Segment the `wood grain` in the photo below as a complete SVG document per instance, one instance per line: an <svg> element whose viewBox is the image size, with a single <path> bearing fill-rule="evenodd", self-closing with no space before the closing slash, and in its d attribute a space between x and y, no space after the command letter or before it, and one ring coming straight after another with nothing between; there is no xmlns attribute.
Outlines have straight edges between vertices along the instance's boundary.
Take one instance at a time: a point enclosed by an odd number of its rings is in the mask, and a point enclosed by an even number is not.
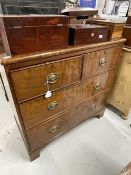
<svg viewBox="0 0 131 175"><path fill-rule="evenodd" d="M29 131L27 133L31 147L32 151L33 150L42 146L46 144L55 138L63 133L67 130L82 122L82 121L99 114L98 113L102 110L106 108L105 107L107 100L108 95L106 93L105 95L101 95L96 97L91 101L88 101L81 104L77 106L71 110L66 113L51 120L45 123L43 123L41 124ZM57 128L55 132L51 132L51 129L53 126L57 126ZM82 114L81 116L81 112L82 110ZM93 107L96 106L95 108Z"/></svg>
<svg viewBox="0 0 131 175"><path fill-rule="evenodd" d="M115 107L119 110L125 115L121 116L125 119L129 119L127 118L131 107L131 92L130 94L131 86L131 81L130 77L131 69L131 49L124 49L122 53L121 59L119 67L114 84L113 85L112 91L111 91L109 99L109 103Z"/></svg>
<svg viewBox="0 0 131 175"><path fill-rule="evenodd" d="M131 25L129 26L124 26L123 35L124 38L126 38L125 46L129 47L130 49L131 47Z"/></svg>
<svg viewBox="0 0 131 175"><path fill-rule="evenodd" d="M34 54L29 54L12 57L1 62L4 65L14 102L22 129L30 159L33 160L40 156L40 150L53 140L62 134L91 117L97 116L98 117L102 117L104 113L107 101L108 95L113 83L116 72L116 68L120 59L121 48L126 39L121 39L114 41L110 41L102 43L79 46L73 46L66 49L49 52L45 52ZM45 100L44 93L46 89L44 85L47 77L51 73L59 73L56 83L50 85L53 94L50 98L46 99ZM105 65L101 68L98 63L102 56L106 56L107 60ZM49 104L55 101L52 106L55 110L49 110ZM89 52L90 57L86 56Z"/></svg>
<svg viewBox="0 0 131 175"><path fill-rule="evenodd" d="M108 27L103 26L99 26L90 24L84 26L83 24L74 24L69 26L69 44L72 45L88 44L93 43L98 43L102 42L107 41L108 31Z"/></svg>
<svg viewBox="0 0 131 175"><path fill-rule="evenodd" d="M53 116L65 110L69 109L77 104L78 104L91 98L91 97L100 93L103 91L105 91L109 90L112 85L112 83L114 79L115 72L113 69L112 71L102 74L90 79L87 81L81 82L69 87L53 93L52 97L51 97L47 99L43 96L34 100L21 104L20 107L21 114L24 122L25 128L28 129L42 122L43 121L50 119ZM49 103L56 101L58 104L58 106L53 110L49 110L48 107ZM100 88L99 90L95 90L95 85L97 84L99 83L101 87Z"/></svg>
<svg viewBox="0 0 131 175"><path fill-rule="evenodd" d="M120 45L118 46L122 46L126 39L122 38L118 40L109 41L101 43L89 44L81 45L77 46L73 46L67 47L69 48L55 50L47 52L43 52L31 54L26 54L18 56L14 56L10 58L6 59L3 58L1 61L1 64L6 66L7 67L8 65L8 69L15 69L19 67L24 67L28 65L32 65L37 64L41 62L45 62L55 60L60 60L64 58L70 57L76 55L78 55L94 51L99 50L105 48L114 47Z"/></svg>
<svg viewBox="0 0 131 175"><path fill-rule="evenodd" d="M40 51L45 51L55 49L66 48L68 44L68 17L64 16L55 16L33 15L29 16L29 15L22 16L12 15L6 15L0 17L3 22L4 23L0 23L1 29L5 31L5 32L2 32L2 36L4 34L3 41L5 46L9 46L10 47L5 47L7 53L16 54L21 54L32 53Z"/></svg>
<svg viewBox="0 0 131 175"><path fill-rule="evenodd" d="M110 27L109 28L108 35L108 39L121 38L122 36L123 31L124 27L124 23L126 22L122 21L124 22L109 20L92 20L88 21L88 23L101 25L106 26Z"/></svg>
<svg viewBox="0 0 131 175"><path fill-rule="evenodd" d="M19 69L11 72L11 75L15 90L18 101L20 102L45 93L48 91L48 88L46 84L48 75L49 75L52 73L54 73L58 75L58 80L57 82L53 84L49 84L49 89L52 90L56 90L57 88L61 88L65 86L73 83L80 80L81 72L82 60L82 56L79 56L71 58L65 60L53 62L42 64L36 66L28 67L23 69Z"/></svg>
<svg viewBox="0 0 131 175"><path fill-rule="evenodd" d="M113 68L114 67L118 64L120 55L121 55L121 48L119 45L118 47L108 48L110 49L105 49L94 52L89 53L84 55L83 71L82 76L83 79L86 79L92 76L93 75L97 75L95 74L101 73ZM103 64L101 63L103 60Z"/></svg>

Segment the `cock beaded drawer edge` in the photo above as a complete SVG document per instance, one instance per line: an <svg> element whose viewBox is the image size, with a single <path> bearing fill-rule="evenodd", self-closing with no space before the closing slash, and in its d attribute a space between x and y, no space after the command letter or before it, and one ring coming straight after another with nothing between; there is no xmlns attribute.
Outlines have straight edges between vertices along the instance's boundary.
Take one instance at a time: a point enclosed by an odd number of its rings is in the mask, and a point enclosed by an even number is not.
<svg viewBox="0 0 131 175"><path fill-rule="evenodd" d="M19 128L22 135L31 160L37 159L40 155L40 150L53 140L89 118L97 116L98 117L102 117L105 110L110 90L115 77L117 67L119 62L123 44L126 39L119 39L119 40L80 46L75 46L50 52L31 54L4 59L0 62L3 66L3 77L5 72L7 78L6 84L8 83L9 87L7 91L9 96L10 102L12 101L15 113L15 117ZM48 91L52 93L47 94Z"/></svg>

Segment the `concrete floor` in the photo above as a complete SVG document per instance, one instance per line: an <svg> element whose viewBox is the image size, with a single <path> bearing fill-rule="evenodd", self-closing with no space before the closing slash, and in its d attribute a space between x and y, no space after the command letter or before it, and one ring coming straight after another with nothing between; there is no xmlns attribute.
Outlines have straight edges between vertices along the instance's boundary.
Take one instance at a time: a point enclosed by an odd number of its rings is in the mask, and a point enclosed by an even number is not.
<svg viewBox="0 0 131 175"><path fill-rule="evenodd" d="M123 168L131 159L131 130L130 126L131 120L125 121L109 110L107 109L103 118L99 119L95 118L91 119L77 127L63 136L59 138L50 144L44 149L41 152L40 158L32 162L30 162L24 145L15 122L14 120L12 111L10 105L6 101L2 92L2 90L0 87L0 175L24 175L22 174L31 175L95 175L118 175Z"/></svg>

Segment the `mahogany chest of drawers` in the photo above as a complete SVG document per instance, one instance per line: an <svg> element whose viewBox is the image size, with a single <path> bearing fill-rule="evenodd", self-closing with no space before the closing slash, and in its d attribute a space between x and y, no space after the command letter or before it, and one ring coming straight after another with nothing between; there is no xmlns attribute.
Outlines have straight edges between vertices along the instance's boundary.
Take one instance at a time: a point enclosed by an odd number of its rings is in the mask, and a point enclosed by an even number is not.
<svg viewBox="0 0 131 175"><path fill-rule="evenodd" d="M53 140L89 118L97 116L98 117L102 117L106 107L108 96L114 80L117 66L120 58L121 50L124 41L124 38L116 41L110 41L102 43L80 46L74 46L61 50L31 55L26 55L9 58L2 61L9 85L10 89L10 95L9 100L13 96L13 101L16 119L23 137L31 160L33 160L40 156L40 150ZM52 95L45 97L46 91L51 91Z"/></svg>
<svg viewBox="0 0 131 175"><path fill-rule="evenodd" d="M0 18L0 30L7 55L11 55L21 54L32 53L41 51L45 51L55 49L66 48L68 45L68 18L67 16L57 15L11 15L6 15L1 17Z"/></svg>

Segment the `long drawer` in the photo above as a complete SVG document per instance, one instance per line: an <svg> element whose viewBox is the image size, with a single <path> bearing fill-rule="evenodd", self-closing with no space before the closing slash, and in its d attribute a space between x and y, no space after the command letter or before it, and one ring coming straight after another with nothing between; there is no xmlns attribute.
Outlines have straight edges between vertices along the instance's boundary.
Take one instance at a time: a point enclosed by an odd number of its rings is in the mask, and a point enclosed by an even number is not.
<svg viewBox="0 0 131 175"><path fill-rule="evenodd" d="M11 72L11 76L17 99L20 102L31 98L45 93L46 92L48 88L47 85L47 80L49 85L50 90L54 90L58 88L60 88L73 83L80 80L81 72L82 60L82 56L77 56L67 59L65 59L61 61L56 61L38 65L34 66L32 66L21 69L16 70Z"/></svg>
<svg viewBox="0 0 131 175"><path fill-rule="evenodd" d="M99 75L86 81L84 81L80 83L76 83L76 84L60 90L58 91L53 92L53 96L47 99L43 96L27 102L20 104L20 109L24 124L26 129L28 129L42 122L43 121L47 120L53 116L61 112L70 108L75 105L87 100L95 95L100 93L103 91L110 89L113 81L114 80L115 70L112 70L112 71L105 73Z"/></svg>
<svg viewBox="0 0 131 175"><path fill-rule="evenodd" d="M101 50L93 52L88 53L84 55L84 59L83 68L82 78L85 79L91 77L93 75L99 74L100 73L105 72L110 69L116 66L119 60L120 55L121 51L121 47L119 46L111 48L108 49L102 50Z"/></svg>
<svg viewBox="0 0 131 175"><path fill-rule="evenodd" d="M105 94L97 95L95 98L90 101L87 101L75 107L69 111L52 119L51 120L41 124L28 131L27 132L27 136L29 140L29 145L30 143L31 150L33 150L46 144L60 135L74 126L91 117L98 115L100 111L105 109L106 103L107 103L108 93ZM81 112L82 110L82 114L81 116Z"/></svg>

